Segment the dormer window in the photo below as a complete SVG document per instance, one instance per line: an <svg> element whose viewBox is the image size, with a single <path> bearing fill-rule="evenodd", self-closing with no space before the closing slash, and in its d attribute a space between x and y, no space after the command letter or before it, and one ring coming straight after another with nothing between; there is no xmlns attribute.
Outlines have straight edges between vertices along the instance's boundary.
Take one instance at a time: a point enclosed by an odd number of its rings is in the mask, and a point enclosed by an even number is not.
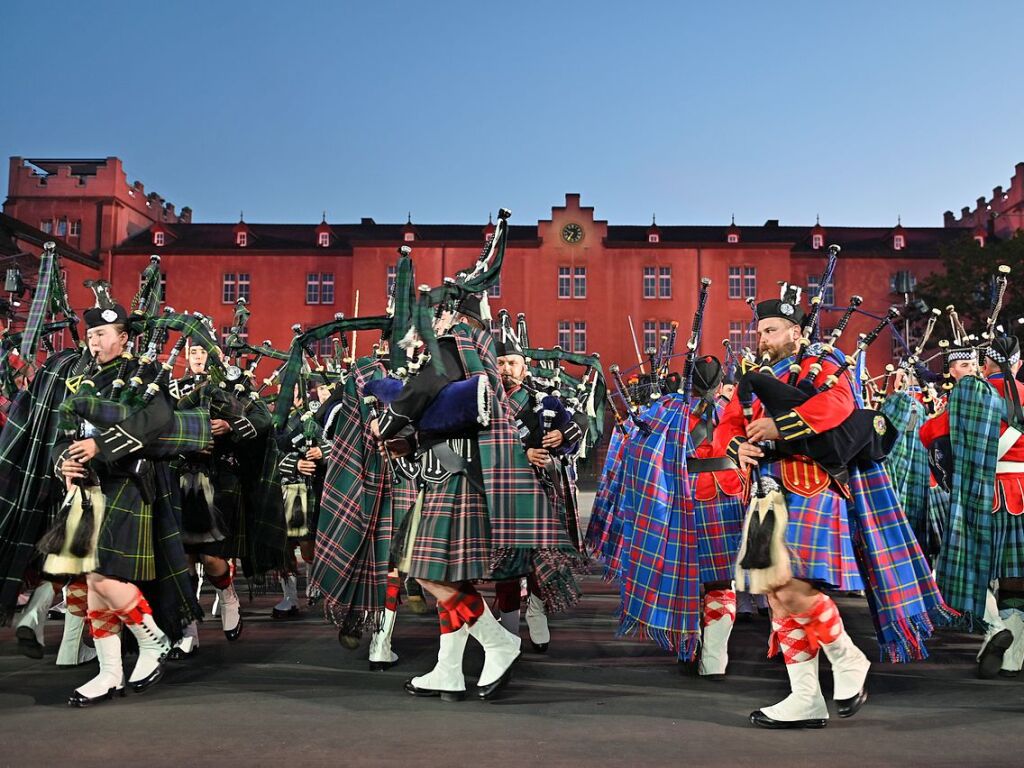
<svg viewBox="0 0 1024 768"><path fill-rule="evenodd" d="M824 244L824 236L820 234L813 234L812 237L812 248L816 250L821 249Z"/></svg>
<svg viewBox="0 0 1024 768"><path fill-rule="evenodd" d="M973 238L978 245L978 246L983 248L985 245L985 237L982 235L978 235Z"/></svg>
<svg viewBox="0 0 1024 768"><path fill-rule="evenodd" d="M154 246L165 246L165 233L161 231L153 232L153 242Z"/></svg>
<svg viewBox="0 0 1024 768"><path fill-rule="evenodd" d="M727 237L727 242L730 244L735 244L739 243L739 235L735 234L729 234Z"/></svg>
<svg viewBox="0 0 1024 768"><path fill-rule="evenodd" d="M893 239L893 246L894 250L901 250L905 248L905 236L901 234L896 234Z"/></svg>
<svg viewBox="0 0 1024 768"><path fill-rule="evenodd" d="M318 243L319 247L329 247L330 243L330 234L327 232L320 232L318 236Z"/></svg>
<svg viewBox="0 0 1024 768"><path fill-rule="evenodd" d="M656 244L660 242L660 235L656 233L652 233L648 235L648 243Z"/></svg>
<svg viewBox="0 0 1024 768"><path fill-rule="evenodd" d="M247 238L248 232L241 231L236 234L236 245L239 247L247 247Z"/></svg>
<svg viewBox="0 0 1024 768"><path fill-rule="evenodd" d="M412 242L415 240L415 236L414 232L409 231L404 233L404 242Z"/></svg>

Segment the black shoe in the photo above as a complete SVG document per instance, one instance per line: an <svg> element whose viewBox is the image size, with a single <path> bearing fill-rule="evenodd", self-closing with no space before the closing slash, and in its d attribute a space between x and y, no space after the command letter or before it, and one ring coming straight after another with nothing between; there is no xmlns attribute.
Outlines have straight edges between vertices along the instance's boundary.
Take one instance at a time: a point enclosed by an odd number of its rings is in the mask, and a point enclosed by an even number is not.
<svg viewBox="0 0 1024 768"><path fill-rule="evenodd" d="M495 681L487 685L483 686L478 685L476 695L481 700L487 700L493 697L511 680L512 670L516 662L522 654L518 654L501 677Z"/></svg>
<svg viewBox="0 0 1024 768"><path fill-rule="evenodd" d="M701 675L698 671L698 675L701 680L716 682L724 681L726 678L726 674L722 673L709 674Z"/></svg>
<svg viewBox="0 0 1024 768"><path fill-rule="evenodd" d="M396 665L399 661L369 661L369 671L385 671Z"/></svg>
<svg viewBox="0 0 1024 768"><path fill-rule="evenodd" d="M157 668L146 677L141 680L134 682L129 681L129 685L135 693L140 694L144 692L161 680L164 674L163 664L161 663Z"/></svg>
<svg viewBox="0 0 1024 768"><path fill-rule="evenodd" d="M72 693L67 702L69 707L80 708L87 707L105 700L112 700L116 694L119 697L125 697L125 689L123 686L119 688L111 688L105 693L97 697L90 698L83 695L76 690Z"/></svg>
<svg viewBox="0 0 1024 768"><path fill-rule="evenodd" d="M36 636L32 629L26 626L17 627L16 635L19 651L24 655L33 659L42 659L44 655L44 647L36 640Z"/></svg>
<svg viewBox="0 0 1024 768"><path fill-rule="evenodd" d="M851 698L840 700L835 700L838 716L842 718L847 718L856 714L867 700L868 696L866 688L862 688L858 694Z"/></svg>
<svg viewBox="0 0 1024 768"><path fill-rule="evenodd" d="M978 660L977 676L982 679L992 679L997 676L1002 665L1003 657L1007 649L1012 645L1013 635L1009 630L1005 629L996 633L990 640L982 651Z"/></svg>
<svg viewBox="0 0 1024 768"><path fill-rule="evenodd" d="M464 691L442 691L418 688L412 682L411 678L404 683L406 692L417 697L439 697L442 701L449 702L454 702L463 701L466 695Z"/></svg>
<svg viewBox="0 0 1024 768"><path fill-rule="evenodd" d="M168 654L168 659L174 661L183 661L195 657L198 652L198 646L193 647L192 651L186 652L176 645Z"/></svg>
<svg viewBox="0 0 1024 768"><path fill-rule="evenodd" d="M696 658L688 661L679 659L677 663L679 672L682 676L691 677L696 677L699 673L699 662Z"/></svg>
<svg viewBox="0 0 1024 768"><path fill-rule="evenodd" d="M1006 670L1000 669L998 675L1003 678L1010 679L1014 679L1018 677L1021 671L1017 670Z"/></svg>
<svg viewBox="0 0 1024 768"><path fill-rule="evenodd" d="M826 727L827 723L827 719L812 719L792 721L781 721L773 719L766 715L760 710L750 713L750 722L756 726L769 729L818 729Z"/></svg>
<svg viewBox="0 0 1024 768"><path fill-rule="evenodd" d="M281 611L276 608L272 609L272 620L291 620L300 618L300 612L298 606L294 606L285 611Z"/></svg>
<svg viewBox="0 0 1024 768"><path fill-rule="evenodd" d="M228 630L224 630L224 634L227 640L232 642L238 640L243 630L243 620L241 614L239 616L239 621L235 628Z"/></svg>
<svg viewBox="0 0 1024 768"><path fill-rule="evenodd" d="M534 652L540 654L546 653L549 647L549 643L535 643L531 640L531 645Z"/></svg>

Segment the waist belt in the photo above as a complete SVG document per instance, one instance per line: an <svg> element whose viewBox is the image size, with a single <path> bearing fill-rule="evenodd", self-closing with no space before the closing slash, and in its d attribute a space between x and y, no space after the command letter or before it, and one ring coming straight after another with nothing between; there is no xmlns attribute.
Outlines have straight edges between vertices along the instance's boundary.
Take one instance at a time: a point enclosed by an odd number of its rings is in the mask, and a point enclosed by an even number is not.
<svg viewBox="0 0 1024 768"><path fill-rule="evenodd" d="M700 458L692 457L687 457L687 470L689 473L712 472L728 470L738 470L736 464L730 459L726 457Z"/></svg>
<svg viewBox="0 0 1024 768"><path fill-rule="evenodd" d="M1024 474L1024 462L1002 461L997 461L996 468L996 474Z"/></svg>

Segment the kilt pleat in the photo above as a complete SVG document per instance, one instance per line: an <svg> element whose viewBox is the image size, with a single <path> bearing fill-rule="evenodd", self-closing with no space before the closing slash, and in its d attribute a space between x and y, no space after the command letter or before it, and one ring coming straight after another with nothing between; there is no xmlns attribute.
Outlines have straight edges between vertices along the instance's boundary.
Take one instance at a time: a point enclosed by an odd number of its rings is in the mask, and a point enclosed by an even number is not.
<svg viewBox="0 0 1024 768"><path fill-rule="evenodd" d="M695 511L700 577L702 584L717 581L732 581L741 538L744 512L740 498L720 495L712 500L695 502Z"/></svg>
<svg viewBox="0 0 1024 768"><path fill-rule="evenodd" d="M491 576L491 530L486 501L483 496L473 489L464 475L455 475L444 482L424 488L418 526L414 536L407 540L409 568L408 575L417 578L451 582L486 579Z"/></svg>
<svg viewBox="0 0 1024 768"><path fill-rule="evenodd" d="M814 496L806 497L790 492L785 493L788 512L788 522L786 528L786 542L790 553L793 576L806 581L823 584L836 589L848 591L860 590L865 588L856 565L850 535L846 504L840 496L830 489Z"/></svg>
<svg viewBox="0 0 1024 768"><path fill-rule="evenodd" d="M1009 512L1000 493L1000 508L992 515L993 529L993 573L996 578L1024 578L1024 515L1016 515Z"/></svg>

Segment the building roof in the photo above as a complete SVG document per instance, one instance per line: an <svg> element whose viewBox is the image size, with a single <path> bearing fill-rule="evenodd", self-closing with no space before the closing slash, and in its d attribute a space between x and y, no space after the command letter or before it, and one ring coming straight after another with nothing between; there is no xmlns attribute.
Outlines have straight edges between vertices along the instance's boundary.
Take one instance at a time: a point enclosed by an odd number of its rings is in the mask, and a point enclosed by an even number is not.
<svg viewBox="0 0 1024 768"><path fill-rule="evenodd" d="M246 248L251 251L303 251L320 250L347 253L356 245L403 243L408 224L378 224L369 218L356 224L328 224L333 235L329 247L322 248L317 245L317 230L320 224L265 224L244 222L250 237ZM761 226L702 225L692 226L658 225L661 246L726 246L729 232L739 230L740 245L772 245L789 248L794 254L811 256L821 251L812 247L812 226L782 226L772 219ZM167 253L206 253L212 251L236 251L235 234L238 223L196 223L182 224L160 223L169 236L159 251ZM892 254L895 227L824 227L826 242L839 244L845 252L864 254ZM901 257L934 257L940 246L964 237L964 230L941 227L901 227L906 246L900 250ZM482 245L484 224L413 224L417 242ZM608 225L606 245L613 248L647 244L651 225ZM120 252L153 252L151 230L144 230L127 239L114 250ZM510 227L509 242L522 247L539 244L536 225L515 225Z"/></svg>
<svg viewBox="0 0 1024 768"><path fill-rule="evenodd" d="M15 255L23 250L17 245L17 241L24 241L41 248L43 244L49 241L56 243L58 255L96 269L100 268L100 260L80 250L69 245L59 237L52 234L48 234L6 214L0 212L0 252L9 255Z"/></svg>

